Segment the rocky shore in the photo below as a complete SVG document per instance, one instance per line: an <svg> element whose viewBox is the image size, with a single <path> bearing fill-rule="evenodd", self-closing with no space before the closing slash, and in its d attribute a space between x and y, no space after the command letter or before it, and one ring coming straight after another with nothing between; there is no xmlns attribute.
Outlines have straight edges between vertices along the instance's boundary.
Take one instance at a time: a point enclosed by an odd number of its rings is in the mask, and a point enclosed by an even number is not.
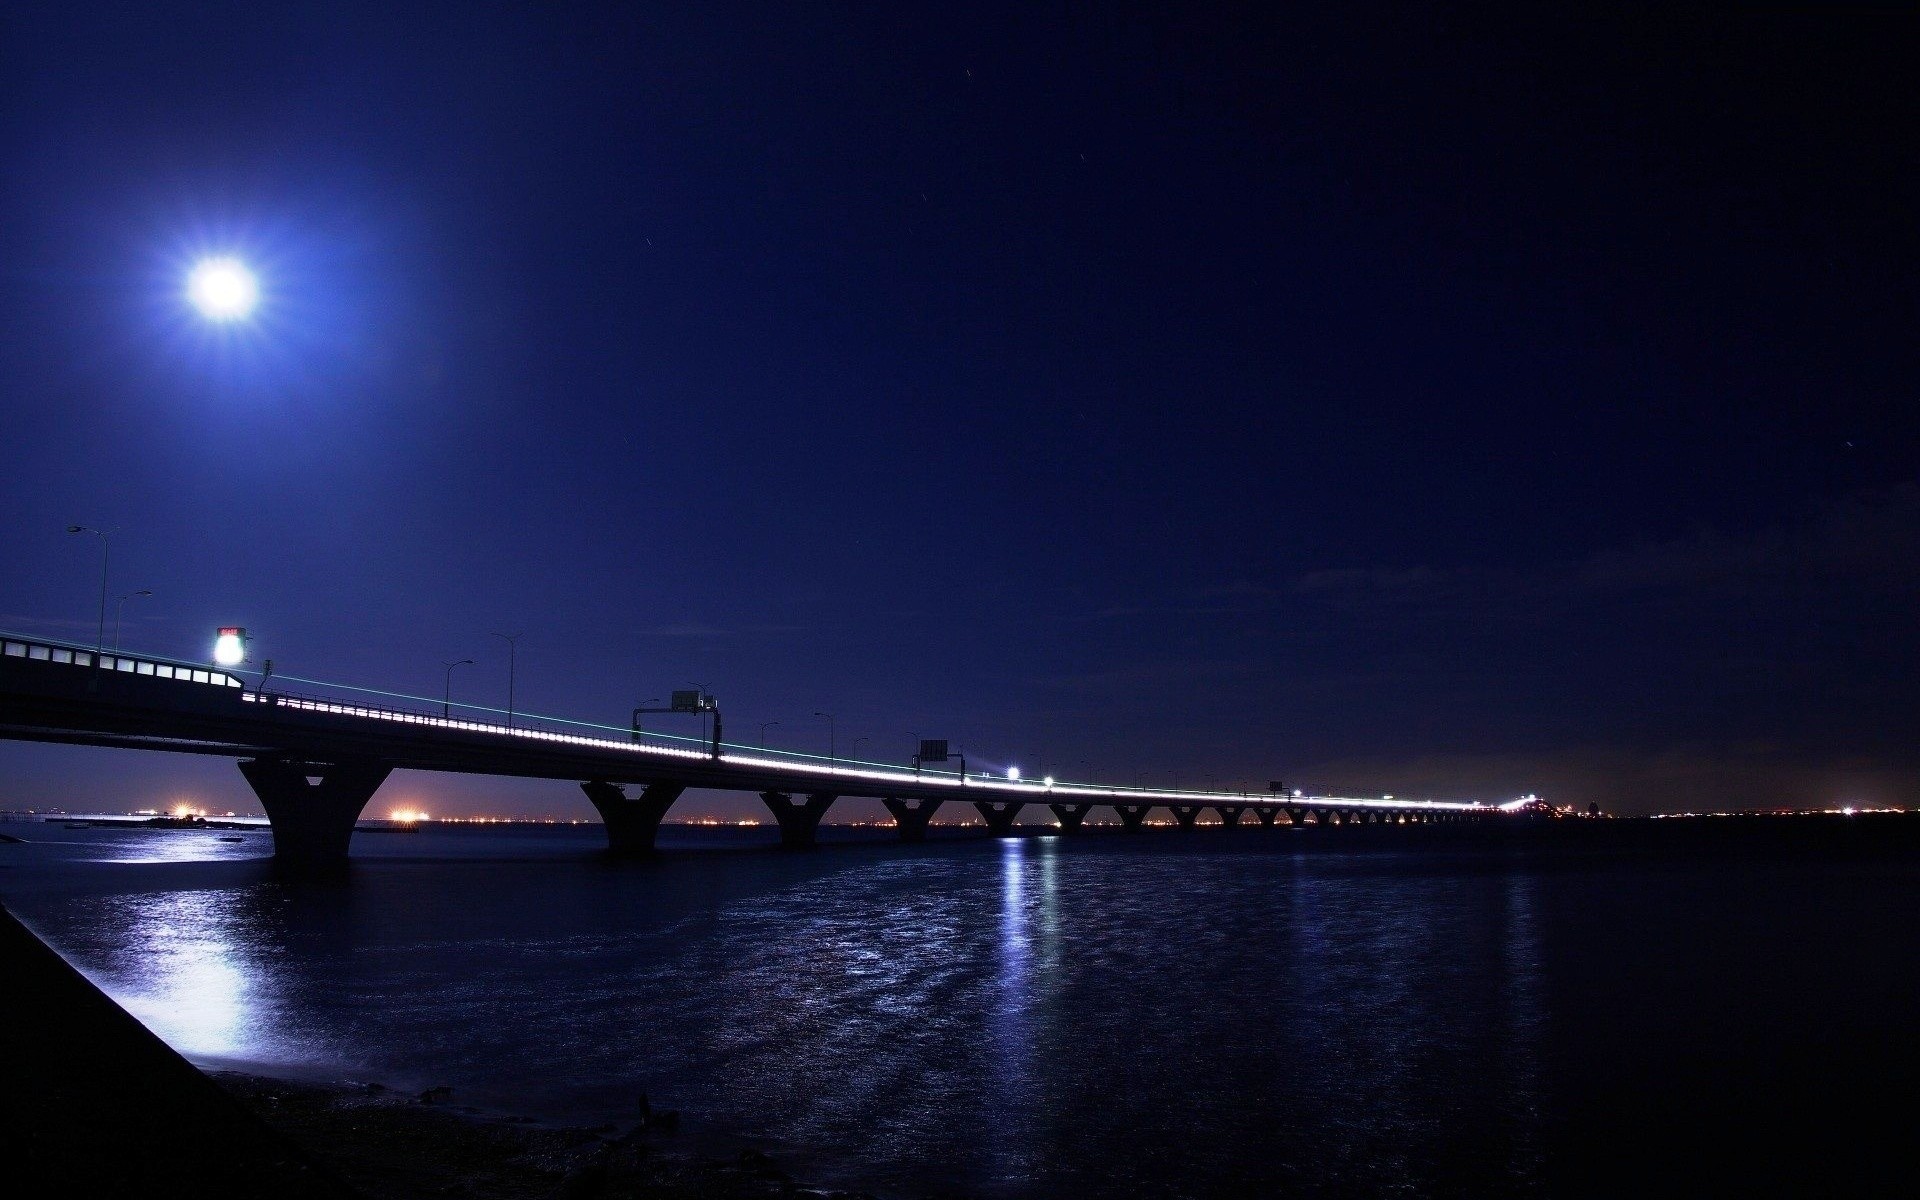
<svg viewBox="0 0 1920 1200"><path fill-rule="evenodd" d="M461 1106L451 1089L439 1088L408 1097L374 1084L323 1086L219 1071L209 1077L296 1146L337 1173L356 1194L372 1200L413 1200L439 1196L502 1200L538 1197L678 1200L770 1200L775 1199L872 1200L857 1194L814 1189L794 1182L764 1155L748 1149L729 1159L699 1155L676 1146L677 1114L651 1109L642 1098L631 1124L593 1128L546 1126L525 1118L501 1117Z"/></svg>

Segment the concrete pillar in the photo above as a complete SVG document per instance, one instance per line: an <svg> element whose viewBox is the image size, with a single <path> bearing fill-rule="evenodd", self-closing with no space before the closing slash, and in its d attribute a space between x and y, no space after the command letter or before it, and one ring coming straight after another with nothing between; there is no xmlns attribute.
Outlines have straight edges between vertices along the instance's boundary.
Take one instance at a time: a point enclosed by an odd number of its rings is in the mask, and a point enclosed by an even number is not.
<svg viewBox="0 0 1920 1200"><path fill-rule="evenodd" d="M1259 805L1252 810L1263 827L1273 828L1280 813L1280 809L1271 805Z"/></svg>
<svg viewBox="0 0 1920 1200"><path fill-rule="evenodd" d="M1172 805L1168 806L1180 829L1185 830L1193 830L1196 826L1197 818L1203 809L1202 805Z"/></svg>
<svg viewBox="0 0 1920 1200"><path fill-rule="evenodd" d="M974 801L975 806L985 820L992 835L996 837L1012 836L1016 820L1025 802L1017 801L996 802L988 801Z"/></svg>
<svg viewBox="0 0 1920 1200"><path fill-rule="evenodd" d="M1152 806L1147 804L1138 804L1132 805L1115 803L1113 807L1120 818L1125 832L1136 833L1142 830L1144 821Z"/></svg>
<svg viewBox="0 0 1920 1200"><path fill-rule="evenodd" d="M1080 831L1086 817L1093 807L1091 803L1074 804L1050 803L1049 807L1059 823L1059 831L1063 834L1075 833Z"/></svg>
<svg viewBox="0 0 1920 1200"><path fill-rule="evenodd" d="M778 821L781 829L783 848L807 848L815 844L817 826L827 810L837 798L836 794L814 793L809 795L804 803L796 802L790 794L770 791L761 794L762 799Z"/></svg>
<svg viewBox="0 0 1920 1200"><path fill-rule="evenodd" d="M350 760L326 763L301 762L273 759L239 761L238 767L257 796L273 830L276 860L283 866L304 870L344 869L353 829L362 811L392 769L388 763L369 760Z"/></svg>
<svg viewBox="0 0 1920 1200"><path fill-rule="evenodd" d="M582 790L601 816L607 833L610 852L620 856L642 856L652 853L659 824L670 807L685 791L683 784L657 783L645 785L639 797L629 797L623 786L597 780L581 783Z"/></svg>
<svg viewBox="0 0 1920 1200"><path fill-rule="evenodd" d="M1306 824L1307 810L1297 807L1287 809L1291 827L1299 828Z"/></svg>
<svg viewBox="0 0 1920 1200"><path fill-rule="evenodd" d="M1338 822L1338 814L1333 810L1323 809L1316 812L1316 823L1322 826L1329 826Z"/></svg>
<svg viewBox="0 0 1920 1200"><path fill-rule="evenodd" d="M931 819L943 802L935 799L923 799L917 802L910 802L894 797L884 797L883 804L894 817L900 840L904 842L920 842L925 840L927 828Z"/></svg>
<svg viewBox="0 0 1920 1200"><path fill-rule="evenodd" d="M1238 826L1241 817L1246 810L1247 806L1238 804L1223 804L1214 806L1215 811L1220 817L1223 825L1230 828Z"/></svg>

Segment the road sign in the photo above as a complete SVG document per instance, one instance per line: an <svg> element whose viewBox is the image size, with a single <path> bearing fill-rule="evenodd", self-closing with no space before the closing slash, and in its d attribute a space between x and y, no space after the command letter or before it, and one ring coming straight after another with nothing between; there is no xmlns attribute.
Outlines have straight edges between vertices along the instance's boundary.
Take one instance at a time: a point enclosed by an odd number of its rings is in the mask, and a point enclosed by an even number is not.
<svg viewBox="0 0 1920 1200"><path fill-rule="evenodd" d="M923 739L920 743L920 748L918 758L922 764L949 761L949 751L947 739Z"/></svg>
<svg viewBox="0 0 1920 1200"><path fill-rule="evenodd" d="M703 710L702 695L698 690L676 690L671 693L671 709L676 712L698 712Z"/></svg>

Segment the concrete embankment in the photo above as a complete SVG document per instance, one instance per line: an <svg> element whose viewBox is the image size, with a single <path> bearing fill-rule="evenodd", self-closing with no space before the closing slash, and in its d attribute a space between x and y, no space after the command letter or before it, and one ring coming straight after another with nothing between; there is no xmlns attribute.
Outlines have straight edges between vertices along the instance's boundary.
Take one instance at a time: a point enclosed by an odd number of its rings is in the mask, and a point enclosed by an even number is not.
<svg viewBox="0 0 1920 1200"><path fill-rule="evenodd" d="M266 1125L113 1002L0 906L0 1023L5 1086L0 1088L0 1174L11 1197L188 1195L203 1199L271 1196L281 1200L352 1196L352 1189Z"/></svg>

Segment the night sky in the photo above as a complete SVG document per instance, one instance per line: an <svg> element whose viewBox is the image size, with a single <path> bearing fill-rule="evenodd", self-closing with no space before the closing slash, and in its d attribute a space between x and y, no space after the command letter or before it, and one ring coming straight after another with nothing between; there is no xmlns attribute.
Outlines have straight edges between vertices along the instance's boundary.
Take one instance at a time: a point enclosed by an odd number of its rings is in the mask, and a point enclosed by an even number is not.
<svg viewBox="0 0 1920 1200"><path fill-rule="evenodd" d="M280 672L435 697L452 658L456 701L506 703L505 632L519 631L519 707L619 725L633 704L699 682L717 695L734 739L825 753L831 711L839 754L901 760L914 733L964 744L974 762L1114 783L1265 786L1503 800L1525 793L1627 813L1729 806L1920 803L1920 512L1915 8L1760 5L1551 15L1333 6L1319 16L1173 6L853 6L103 5L23 3L0 12L0 628L94 640L101 547L69 523L113 529L111 599L127 593L127 647L203 659L217 624L243 624ZM230 761L14 744L0 745L0 806L255 808ZM566 783L397 775L375 800L453 812L592 815ZM236 254L258 271L263 301L253 321L212 326L183 301L185 272L202 254ZM692 795L674 815L763 815L756 799Z"/></svg>

